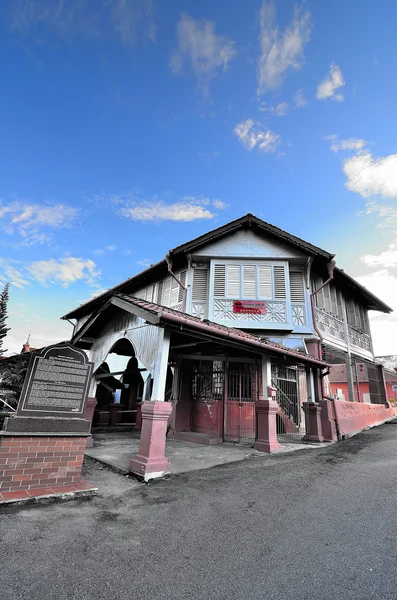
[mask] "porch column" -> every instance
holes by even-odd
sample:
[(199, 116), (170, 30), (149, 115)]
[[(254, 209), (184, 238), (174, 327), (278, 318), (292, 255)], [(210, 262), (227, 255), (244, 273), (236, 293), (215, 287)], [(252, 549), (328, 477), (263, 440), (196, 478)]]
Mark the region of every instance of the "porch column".
[(304, 412), (305, 410), (306, 428), (306, 433), (303, 439), (307, 441), (322, 442), (324, 441), (322, 430), (321, 416), (322, 408), (319, 404), (311, 402), (307, 402), (303, 404)]
[(272, 453), (281, 446), (277, 440), (276, 421), (276, 417), (279, 407), (275, 400), (276, 394), (276, 389), (271, 386), (271, 359), (265, 355), (262, 359), (262, 388), (259, 400), (256, 403), (256, 422), (257, 428), (256, 437), (257, 437), (254, 448), (262, 452)]
[(170, 473), (170, 466), (168, 460), (165, 456), (165, 447), (167, 427), (169, 416), (172, 410), (172, 404), (164, 401), (170, 342), (170, 333), (165, 328), (162, 332), (162, 338), (159, 342), (157, 358), (155, 365), (152, 395), (150, 401), (144, 401), (141, 408), (142, 420), (140, 443), (138, 454), (130, 462), (130, 471), (146, 481), (163, 476)]

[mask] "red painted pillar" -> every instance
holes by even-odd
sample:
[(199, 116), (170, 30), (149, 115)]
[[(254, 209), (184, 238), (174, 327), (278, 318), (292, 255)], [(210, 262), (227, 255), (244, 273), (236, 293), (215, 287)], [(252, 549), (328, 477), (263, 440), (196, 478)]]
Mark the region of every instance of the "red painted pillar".
[(158, 401), (147, 401), (142, 404), (142, 423), (139, 449), (138, 453), (130, 462), (130, 471), (147, 481), (154, 478), (162, 477), (170, 472), (170, 466), (168, 460), (165, 456), (166, 433), (169, 416), (172, 410), (172, 405), (170, 402)]
[(321, 416), (321, 420), (322, 432), (324, 441), (338, 441), (338, 437), (337, 433), (334, 408), (333, 401), (329, 399), (324, 399), (318, 404), (322, 407)]
[(322, 408), (319, 404), (315, 403), (307, 403), (307, 402), (302, 404), (305, 412), (306, 422), (306, 435), (304, 436), (304, 440), (309, 441), (319, 442), (323, 442), (324, 438), (322, 433), (321, 418), (321, 414)]
[(136, 413), (136, 422), (134, 427), (134, 431), (141, 431), (142, 423), (142, 406), (143, 402), (137, 402), (136, 405), (137, 412)]
[(257, 434), (257, 439), (254, 446), (255, 449), (264, 452), (271, 453), (278, 449), (281, 446), (277, 440), (276, 425), (276, 415), (279, 407), (276, 401), (272, 400), (259, 400), (256, 404)]
[[(87, 399), (86, 406), (84, 411), (84, 415), (85, 419), (89, 421), (92, 427), (92, 424), (93, 416), (97, 403), (97, 399), (93, 397), (88, 397)], [(90, 433), (88, 437), (87, 438), (87, 442), (86, 447), (88, 448), (92, 448), (93, 446), (93, 440), (91, 432), (91, 426), (90, 428)]]

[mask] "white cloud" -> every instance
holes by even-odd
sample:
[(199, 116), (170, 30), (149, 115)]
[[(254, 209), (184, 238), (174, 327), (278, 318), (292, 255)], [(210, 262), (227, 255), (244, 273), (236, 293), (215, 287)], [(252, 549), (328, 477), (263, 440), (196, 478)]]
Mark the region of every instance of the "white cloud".
[(276, 133), (269, 130), (260, 129), (260, 124), (254, 123), (252, 119), (248, 119), (245, 121), (241, 122), (235, 127), (234, 132), (246, 149), (250, 151), (256, 147), (260, 150), (267, 153), (273, 152), (277, 149), (281, 142), (280, 136)]
[(0, 218), (4, 219), (4, 227), (8, 234), (13, 234), (16, 230), (25, 240), (25, 245), (30, 245), (34, 243), (44, 243), (49, 241), (50, 237), (39, 230), (49, 228), (54, 228), (69, 227), (77, 217), (78, 211), (76, 208), (62, 204), (50, 205), (44, 205), (20, 202), (13, 202), (6, 205), (0, 205)]
[[(155, 40), (156, 29), (154, 21), (154, 0), (12, 0), (9, 11), (10, 25), (15, 31), (24, 32), (45, 27), (63, 39), (70, 42), (77, 36), (90, 39), (104, 37), (109, 31), (116, 32), (123, 44), (133, 44), (140, 38)], [(42, 34), (39, 38), (42, 44)]]
[(51, 283), (61, 283), (63, 287), (67, 287), (72, 283), (79, 281), (83, 281), (89, 284), (94, 284), (96, 279), (99, 275), (96, 265), (92, 260), (72, 257), (66, 257), (58, 261), (54, 259), (37, 261), (31, 263), (26, 267), (27, 271), (31, 274), (32, 278), (44, 285)]
[(338, 136), (334, 134), (335, 135), (326, 136), (325, 139), (332, 142), (330, 148), (335, 153), (340, 151), (347, 150), (359, 151), (363, 149), (366, 145), (366, 141), (361, 138), (350, 138), (343, 140), (338, 141)]
[(365, 210), (361, 213), (366, 215), (375, 214), (379, 217), (380, 221), (377, 225), (378, 228), (384, 228), (393, 227), (393, 228), (397, 226), (397, 208), (387, 205), (379, 205), (373, 201), (367, 202)]
[(4, 258), (0, 258), (0, 282), (3, 284), (9, 281), (12, 286), (22, 289), (26, 286), (30, 285), (28, 280), (24, 277), (20, 269), (17, 268), (10, 263), (10, 260)]
[(386, 268), (397, 267), (397, 236), (395, 241), (390, 244), (386, 250), (377, 255), (365, 255), (361, 257), (361, 261), (368, 266), (373, 267), (379, 267)]
[(215, 33), (215, 26), (213, 22), (206, 20), (197, 21), (187, 14), (182, 14), (180, 20), (177, 25), (177, 30), (179, 45), (171, 57), (170, 66), (173, 72), (179, 75), (182, 71), (183, 65), (185, 59), (190, 61), (192, 69), (200, 87), (206, 96), (208, 93), (210, 80), (221, 70), (225, 70), (229, 63), (236, 53), (233, 42), (229, 37)]
[(132, 220), (143, 221), (157, 221), (161, 220), (180, 221), (184, 221), (188, 222), (200, 219), (211, 219), (216, 215), (199, 203), (187, 202), (178, 202), (171, 204), (167, 204), (162, 201), (142, 201), (131, 206), (126, 206), (119, 211), (119, 214)]
[(397, 198), (397, 154), (392, 154), (382, 158), (374, 159), (369, 152), (365, 152), (345, 160), (343, 164), (343, 170), (347, 178), (346, 187), (350, 190), (358, 193), (365, 198), (375, 195), (379, 195), (385, 198)]
[(308, 102), (307, 101), (304, 97), (303, 90), (301, 89), (299, 90), (298, 90), (294, 96), (294, 102), (296, 107), (299, 108), (306, 106)]
[(344, 96), (340, 93), (336, 93), (336, 90), (345, 85), (345, 82), (340, 68), (336, 64), (332, 63), (330, 67), (330, 71), (328, 76), (318, 85), (317, 90), (317, 99), (322, 100), (330, 98), (339, 102), (344, 100)]
[(290, 68), (298, 70), (303, 66), (304, 57), (303, 48), (310, 39), (310, 13), (296, 6), (292, 23), (285, 28), (284, 32), (280, 33), (276, 23), (276, 13), (274, 4), (264, 1), (259, 14), (260, 28), (260, 40), (261, 54), (258, 67), (258, 94), (262, 94), (268, 90), (276, 88), (281, 84), (286, 73)]
[(147, 38), (152, 41), (155, 41), (156, 33), (156, 27), (154, 21), (154, 5), (153, 0), (110, 0), (111, 19), (115, 29), (118, 33), (122, 42), (126, 44), (132, 44), (136, 42), (139, 32)]
[(136, 261), (137, 264), (146, 268), (150, 267), (155, 262), (152, 260), (147, 258), (143, 258), (143, 259)]
[(291, 110), (289, 106), (288, 102), (284, 101), (284, 102), (280, 103), (275, 106), (271, 105), (266, 105), (266, 103), (263, 103), (259, 108), (262, 112), (267, 112), (273, 116), (283, 116), (287, 115), (290, 110)]
[(223, 210), (229, 207), (228, 203), (225, 202), (219, 199), (214, 199), (212, 202), (212, 204), (215, 208), (219, 210)]
[(397, 333), (397, 273), (393, 273), (387, 269), (382, 269), (378, 271), (364, 276), (357, 277), (358, 282), (366, 287), (378, 297), (388, 304), (394, 311), (391, 315), (377, 312), (370, 312), (371, 329), (374, 346), (375, 355), (382, 355), (395, 354), (395, 341)]

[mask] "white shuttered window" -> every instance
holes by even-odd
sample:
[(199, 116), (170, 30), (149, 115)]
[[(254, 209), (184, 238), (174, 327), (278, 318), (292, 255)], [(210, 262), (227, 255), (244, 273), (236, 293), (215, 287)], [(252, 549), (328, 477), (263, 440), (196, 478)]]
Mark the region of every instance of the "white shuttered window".
[(286, 300), (287, 285), (286, 274), (286, 265), (276, 265), (214, 264), (214, 298), (251, 299), (263, 299)]

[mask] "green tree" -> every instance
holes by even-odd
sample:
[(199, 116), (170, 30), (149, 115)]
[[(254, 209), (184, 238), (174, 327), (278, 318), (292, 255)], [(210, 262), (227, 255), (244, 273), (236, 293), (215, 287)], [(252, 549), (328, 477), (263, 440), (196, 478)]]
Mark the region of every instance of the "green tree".
[(0, 356), (2, 356), (7, 350), (3, 348), (3, 341), (7, 334), (10, 329), (6, 327), (6, 321), (8, 317), (7, 310), (8, 303), (9, 297), (9, 283), (6, 283), (3, 290), (0, 294)]

